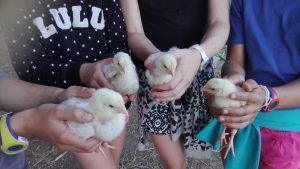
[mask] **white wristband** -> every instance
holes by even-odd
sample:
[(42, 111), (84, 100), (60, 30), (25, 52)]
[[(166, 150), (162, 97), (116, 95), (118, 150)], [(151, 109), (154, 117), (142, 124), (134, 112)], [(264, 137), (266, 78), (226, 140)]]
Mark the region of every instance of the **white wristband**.
[(195, 49), (200, 53), (202, 61), (201, 62), (201, 67), (202, 69), (207, 62), (208, 62), (209, 58), (206, 54), (204, 50), (199, 44), (194, 44), (196, 45), (193, 45), (189, 48), (194, 49)]
[(263, 103), (262, 108), (266, 108), (264, 107), (268, 106), (269, 101), (270, 97), (270, 93), (267, 87), (263, 85), (260, 85), (260, 86), (265, 92), (265, 96), (266, 94), (264, 105)]

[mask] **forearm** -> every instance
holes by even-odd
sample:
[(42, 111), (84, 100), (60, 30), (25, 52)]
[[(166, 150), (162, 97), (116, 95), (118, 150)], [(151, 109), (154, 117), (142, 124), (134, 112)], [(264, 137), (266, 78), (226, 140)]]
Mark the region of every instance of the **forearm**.
[(230, 26), (229, 21), (229, 4), (227, 0), (209, 0), (208, 3), (208, 27), (206, 32), (201, 42), (201, 45), (204, 49), (207, 55), (211, 57), (212, 56), (218, 53), (223, 47), (227, 40), (229, 33)]
[(11, 122), (10, 122), (12, 130), (18, 135), (21, 136), (28, 138), (32, 138), (33, 136), (34, 135), (30, 134), (30, 130), (29, 128), (30, 124), (28, 124), (33, 122), (30, 120), (34, 115), (34, 113), (35, 109), (29, 109), (27, 110), (22, 111), (18, 113), (17, 113), (11, 117)]
[(300, 96), (298, 91), (300, 90), (300, 79), (298, 79), (294, 81), (285, 85), (277, 87), (275, 87), (277, 90), (279, 95), (280, 101), (278, 108), (285, 108), (300, 107)]
[(201, 42), (201, 45), (205, 51), (208, 56), (211, 57), (218, 53), (224, 46), (228, 37), (229, 31), (229, 24), (226, 22), (221, 22), (217, 21), (210, 24), (207, 31), (204, 36)]
[(130, 48), (137, 57), (142, 60), (146, 60), (148, 56), (154, 53), (160, 52), (160, 50), (154, 46), (152, 42), (142, 33), (134, 32), (130, 33), (128, 35), (129, 46)]
[(227, 60), (226, 61), (223, 65), (221, 75), (221, 77), (223, 77), (227, 75), (234, 74), (238, 74), (244, 76), (245, 76), (245, 72), (244, 68), (240, 65), (241, 64), (237, 62), (234, 60), (229, 60), (231, 59)]
[(0, 80), (0, 87), (1, 85), (0, 91), (1, 95), (0, 96), (0, 108), (3, 110), (12, 111), (14, 112), (19, 111), (30, 108), (40, 105), (44, 103), (53, 103), (57, 102), (57, 95), (63, 91), (63, 89), (52, 87), (45, 86), (34, 84), (29, 83), (16, 79), (9, 78), (5, 78)]
[(222, 68), (221, 76), (223, 77), (227, 75), (237, 74), (242, 76), (245, 77), (245, 71), (244, 67), (245, 63), (245, 49), (243, 44), (238, 44), (240, 45), (234, 45), (228, 46), (228, 54), (225, 62)]

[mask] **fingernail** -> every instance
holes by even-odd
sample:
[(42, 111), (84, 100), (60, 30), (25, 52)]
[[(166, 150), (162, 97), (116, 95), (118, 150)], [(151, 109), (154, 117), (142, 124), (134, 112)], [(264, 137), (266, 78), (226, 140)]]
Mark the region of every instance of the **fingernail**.
[(222, 117), (220, 117), (219, 120), (221, 122), (223, 122), (225, 119)]
[(93, 116), (89, 113), (85, 113), (83, 117), (85, 120), (92, 120), (93, 118)]
[(237, 96), (233, 94), (230, 96), (231, 99), (235, 99), (236, 97)]
[(224, 111), (223, 109), (223, 114), (228, 114), (229, 111), (225, 109)]

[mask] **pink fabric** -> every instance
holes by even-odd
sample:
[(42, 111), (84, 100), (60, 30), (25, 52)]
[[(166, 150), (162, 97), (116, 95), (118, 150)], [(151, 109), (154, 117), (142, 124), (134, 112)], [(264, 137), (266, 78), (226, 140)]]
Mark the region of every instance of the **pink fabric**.
[(294, 132), (289, 132), (273, 130), (261, 127), (260, 131), (261, 131), (262, 146), (261, 150), (260, 165), (259, 169), (300, 169), (300, 133)]

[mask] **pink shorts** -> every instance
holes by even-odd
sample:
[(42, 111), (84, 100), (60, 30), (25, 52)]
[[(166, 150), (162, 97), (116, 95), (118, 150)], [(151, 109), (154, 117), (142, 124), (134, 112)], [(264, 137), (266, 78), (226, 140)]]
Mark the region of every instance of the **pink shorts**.
[(261, 131), (262, 144), (261, 153), (260, 164), (259, 169), (300, 169), (300, 133), (296, 132), (289, 132), (273, 130), (261, 127), (260, 131)]

